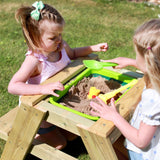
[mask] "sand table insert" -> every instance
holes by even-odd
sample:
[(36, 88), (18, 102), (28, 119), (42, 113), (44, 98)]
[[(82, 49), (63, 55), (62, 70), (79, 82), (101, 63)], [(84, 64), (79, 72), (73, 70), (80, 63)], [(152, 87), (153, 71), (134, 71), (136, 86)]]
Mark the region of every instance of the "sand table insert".
[[(102, 76), (97, 76), (99, 77), (84, 77), (81, 81), (80, 80), (76, 86), (72, 86), (69, 90), (67, 94), (63, 97), (59, 103), (63, 105), (78, 111), (88, 115), (90, 115), (92, 116), (90, 112), (91, 108), (89, 104), (91, 100), (88, 99), (87, 96), (89, 92), (90, 88), (91, 87), (95, 87), (101, 91), (100, 93), (103, 94), (107, 93), (113, 90), (118, 89), (121, 85), (117, 82), (113, 80), (105, 80), (107, 79), (100, 77)], [(122, 96), (122, 93), (121, 93), (117, 95), (116, 94), (115, 99), (118, 99), (121, 94)], [(94, 101), (96, 101), (96, 99), (91, 99)]]

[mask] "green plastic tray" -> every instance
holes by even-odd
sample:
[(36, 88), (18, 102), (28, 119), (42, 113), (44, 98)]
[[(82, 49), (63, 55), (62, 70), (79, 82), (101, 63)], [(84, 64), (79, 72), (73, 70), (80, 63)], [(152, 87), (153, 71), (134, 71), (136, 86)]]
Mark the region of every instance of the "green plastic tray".
[[(89, 69), (85, 69), (84, 71), (79, 74), (67, 83), (64, 86), (65, 89), (62, 91), (55, 92), (59, 94), (59, 97), (51, 96), (49, 99), (50, 103), (56, 106), (64, 109), (79, 115), (81, 116), (95, 121), (99, 119), (99, 117), (97, 117), (85, 114), (78, 111), (62, 105), (57, 102), (62, 98), (62, 97), (66, 95), (68, 91), (73, 85), (76, 86), (79, 81), (86, 77), (92, 76), (93, 77), (100, 76), (107, 79), (108, 80), (113, 79), (117, 81), (122, 85), (128, 84), (129, 83), (133, 80), (135, 79), (135, 78), (119, 73), (110, 70), (104, 69), (99, 70)], [(123, 95), (127, 93), (129, 89), (116, 101), (116, 102), (121, 98), (122, 98)]]

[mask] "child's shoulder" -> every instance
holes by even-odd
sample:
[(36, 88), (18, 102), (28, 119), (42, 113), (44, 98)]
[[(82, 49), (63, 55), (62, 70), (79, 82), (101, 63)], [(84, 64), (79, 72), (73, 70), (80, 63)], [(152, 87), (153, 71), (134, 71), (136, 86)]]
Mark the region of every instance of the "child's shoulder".
[(36, 59), (40, 61), (43, 61), (47, 59), (47, 58), (44, 54), (35, 52), (33, 52), (29, 50), (30, 51), (26, 51), (28, 52), (24, 55), (27, 57), (31, 57)]
[(148, 97), (160, 98), (160, 94), (154, 89), (150, 88), (145, 88), (143, 91), (142, 96), (146, 97), (150, 98)]
[(143, 93), (142, 94), (142, 100), (143, 104), (146, 104), (149, 108), (147, 109), (151, 108), (156, 105), (157, 106), (158, 105), (160, 109), (160, 94), (154, 89), (148, 88), (150, 89), (144, 89)]

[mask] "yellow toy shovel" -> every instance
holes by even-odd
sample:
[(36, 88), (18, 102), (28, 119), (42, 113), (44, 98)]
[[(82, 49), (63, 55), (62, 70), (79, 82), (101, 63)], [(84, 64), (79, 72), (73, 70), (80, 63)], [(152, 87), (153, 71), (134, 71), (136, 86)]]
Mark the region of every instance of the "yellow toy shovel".
[(118, 93), (136, 84), (138, 80), (136, 79), (133, 80), (129, 83), (127, 85), (123, 86), (118, 89), (108, 93), (104, 94), (100, 94), (98, 97), (104, 101), (106, 103), (108, 99), (112, 98), (113, 97)]

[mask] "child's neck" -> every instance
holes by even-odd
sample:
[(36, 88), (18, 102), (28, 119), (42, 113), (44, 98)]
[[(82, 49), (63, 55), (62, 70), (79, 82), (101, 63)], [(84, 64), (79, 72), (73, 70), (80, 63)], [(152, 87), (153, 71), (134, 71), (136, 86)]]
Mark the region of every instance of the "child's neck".
[(49, 53), (47, 57), (49, 58), (47, 60), (51, 62), (56, 62), (60, 60), (61, 56), (61, 52), (53, 52)]

